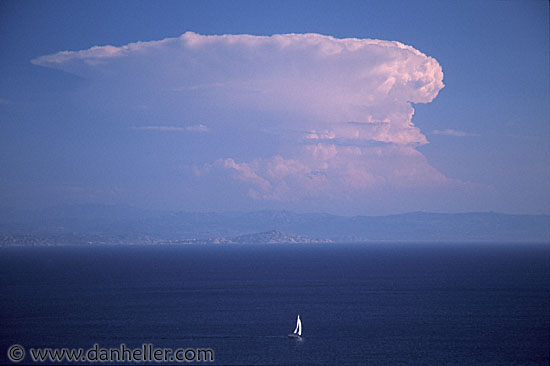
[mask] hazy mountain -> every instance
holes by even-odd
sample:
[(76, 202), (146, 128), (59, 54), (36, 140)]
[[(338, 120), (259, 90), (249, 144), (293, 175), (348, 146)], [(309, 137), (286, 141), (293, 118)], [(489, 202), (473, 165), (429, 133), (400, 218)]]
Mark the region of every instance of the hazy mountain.
[(101, 235), (130, 237), (147, 236), (160, 239), (235, 237), (268, 232), (281, 232), (299, 236), (337, 241), (463, 241), (550, 242), (550, 215), (512, 215), (488, 212), (481, 213), (444, 214), (419, 212), (385, 216), (359, 216), (349, 217), (320, 213), (299, 214), (287, 211), (228, 212), (222, 213), (175, 212), (143, 210), (130, 207), (101, 205), (73, 205), (54, 207), (39, 211), (0, 210), (0, 233), (34, 234), (69, 233), (83, 235)]
[(332, 242), (327, 239), (322, 240), (320, 239), (314, 239), (300, 235), (291, 235), (275, 230), (271, 230), (271, 231), (253, 234), (249, 234), (237, 236), (238, 237), (231, 238), (231, 242), (248, 244), (253, 243), (267, 243), (265, 244), (274, 243), (311, 243), (328, 242)]

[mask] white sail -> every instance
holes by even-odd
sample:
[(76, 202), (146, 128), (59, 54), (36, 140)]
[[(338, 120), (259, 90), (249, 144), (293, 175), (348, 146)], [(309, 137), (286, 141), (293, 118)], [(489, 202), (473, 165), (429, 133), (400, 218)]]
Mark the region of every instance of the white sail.
[(293, 333), (301, 336), (302, 331), (302, 327), (301, 322), (299, 315), (298, 314), (296, 327)]

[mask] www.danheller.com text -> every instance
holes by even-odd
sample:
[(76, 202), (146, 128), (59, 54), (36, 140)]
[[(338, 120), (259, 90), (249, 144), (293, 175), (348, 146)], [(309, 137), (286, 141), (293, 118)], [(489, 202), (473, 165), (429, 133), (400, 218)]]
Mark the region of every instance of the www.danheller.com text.
[[(23, 346), (15, 344), (9, 347), (7, 354), (10, 360), (17, 363), (22, 361), (62, 363), (63, 362), (198, 362), (214, 362), (214, 350), (209, 348), (168, 348), (156, 347), (152, 344), (142, 344), (141, 347), (135, 348), (128, 347), (126, 344), (121, 344), (115, 348), (108, 348), (95, 344), (88, 349), (78, 348), (29, 348), (28, 351)], [(26, 359), (27, 353), (31, 357)]]

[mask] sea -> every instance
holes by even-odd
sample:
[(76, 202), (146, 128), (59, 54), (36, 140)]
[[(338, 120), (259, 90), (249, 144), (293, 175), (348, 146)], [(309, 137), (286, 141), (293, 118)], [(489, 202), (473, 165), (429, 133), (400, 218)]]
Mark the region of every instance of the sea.
[[(31, 364), (31, 349), (56, 348), (116, 348), (123, 344), (130, 349), (140, 348), (144, 344), (161, 349), (211, 349), (217, 365), (548, 365), (550, 339), (550, 244), (452, 243), (380, 243), (332, 244), (192, 245), (22, 247), (0, 248), (0, 344), (0, 364)], [(13, 344), (22, 347), (25, 353), (21, 362), (15, 363), (7, 355)], [(298, 314), (303, 324), (302, 339), (292, 339), (287, 336), (295, 329)], [(124, 364), (156, 364), (150, 362)], [(175, 361), (170, 364), (190, 364)]]

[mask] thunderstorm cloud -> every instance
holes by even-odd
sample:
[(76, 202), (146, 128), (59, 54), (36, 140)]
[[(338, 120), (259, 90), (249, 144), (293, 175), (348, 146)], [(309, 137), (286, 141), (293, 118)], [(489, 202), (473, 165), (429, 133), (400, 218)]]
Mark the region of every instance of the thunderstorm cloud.
[(355, 197), (381, 187), (429, 187), (447, 184), (450, 180), (429, 164), (417, 147), (429, 143), (426, 137), (413, 123), (414, 103), (430, 103), (444, 86), (442, 68), (436, 60), (409, 46), (398, 42), (355, 38), (340, 39), (318, 34), (288, 34), (267, 36), (237, 35), (209, 36), (188, 32), (179, 37), (119, 46), (98, 46), (85, 50), (60, 52), (31, 60), (34, 64), (66, 71), (90, 80), (98, 104), (115, 105), (129, 109), (140, 106), (175, 121), (186, 120), (192, 127), (172, 127), (166, 124), (132, 128), (155, 131), (208, 131), (205, 125), (246, 132), (268, 128), (269, 133), (290, 140), (269, 156), (257, 147), (251, 148), (248, 156), (221, 155), (196, 170), (200, 179), (212, 179), (229, 174), (236, 184), (244, 184), (249, 197), (260, 200), (293, 200), (329, 197)]

